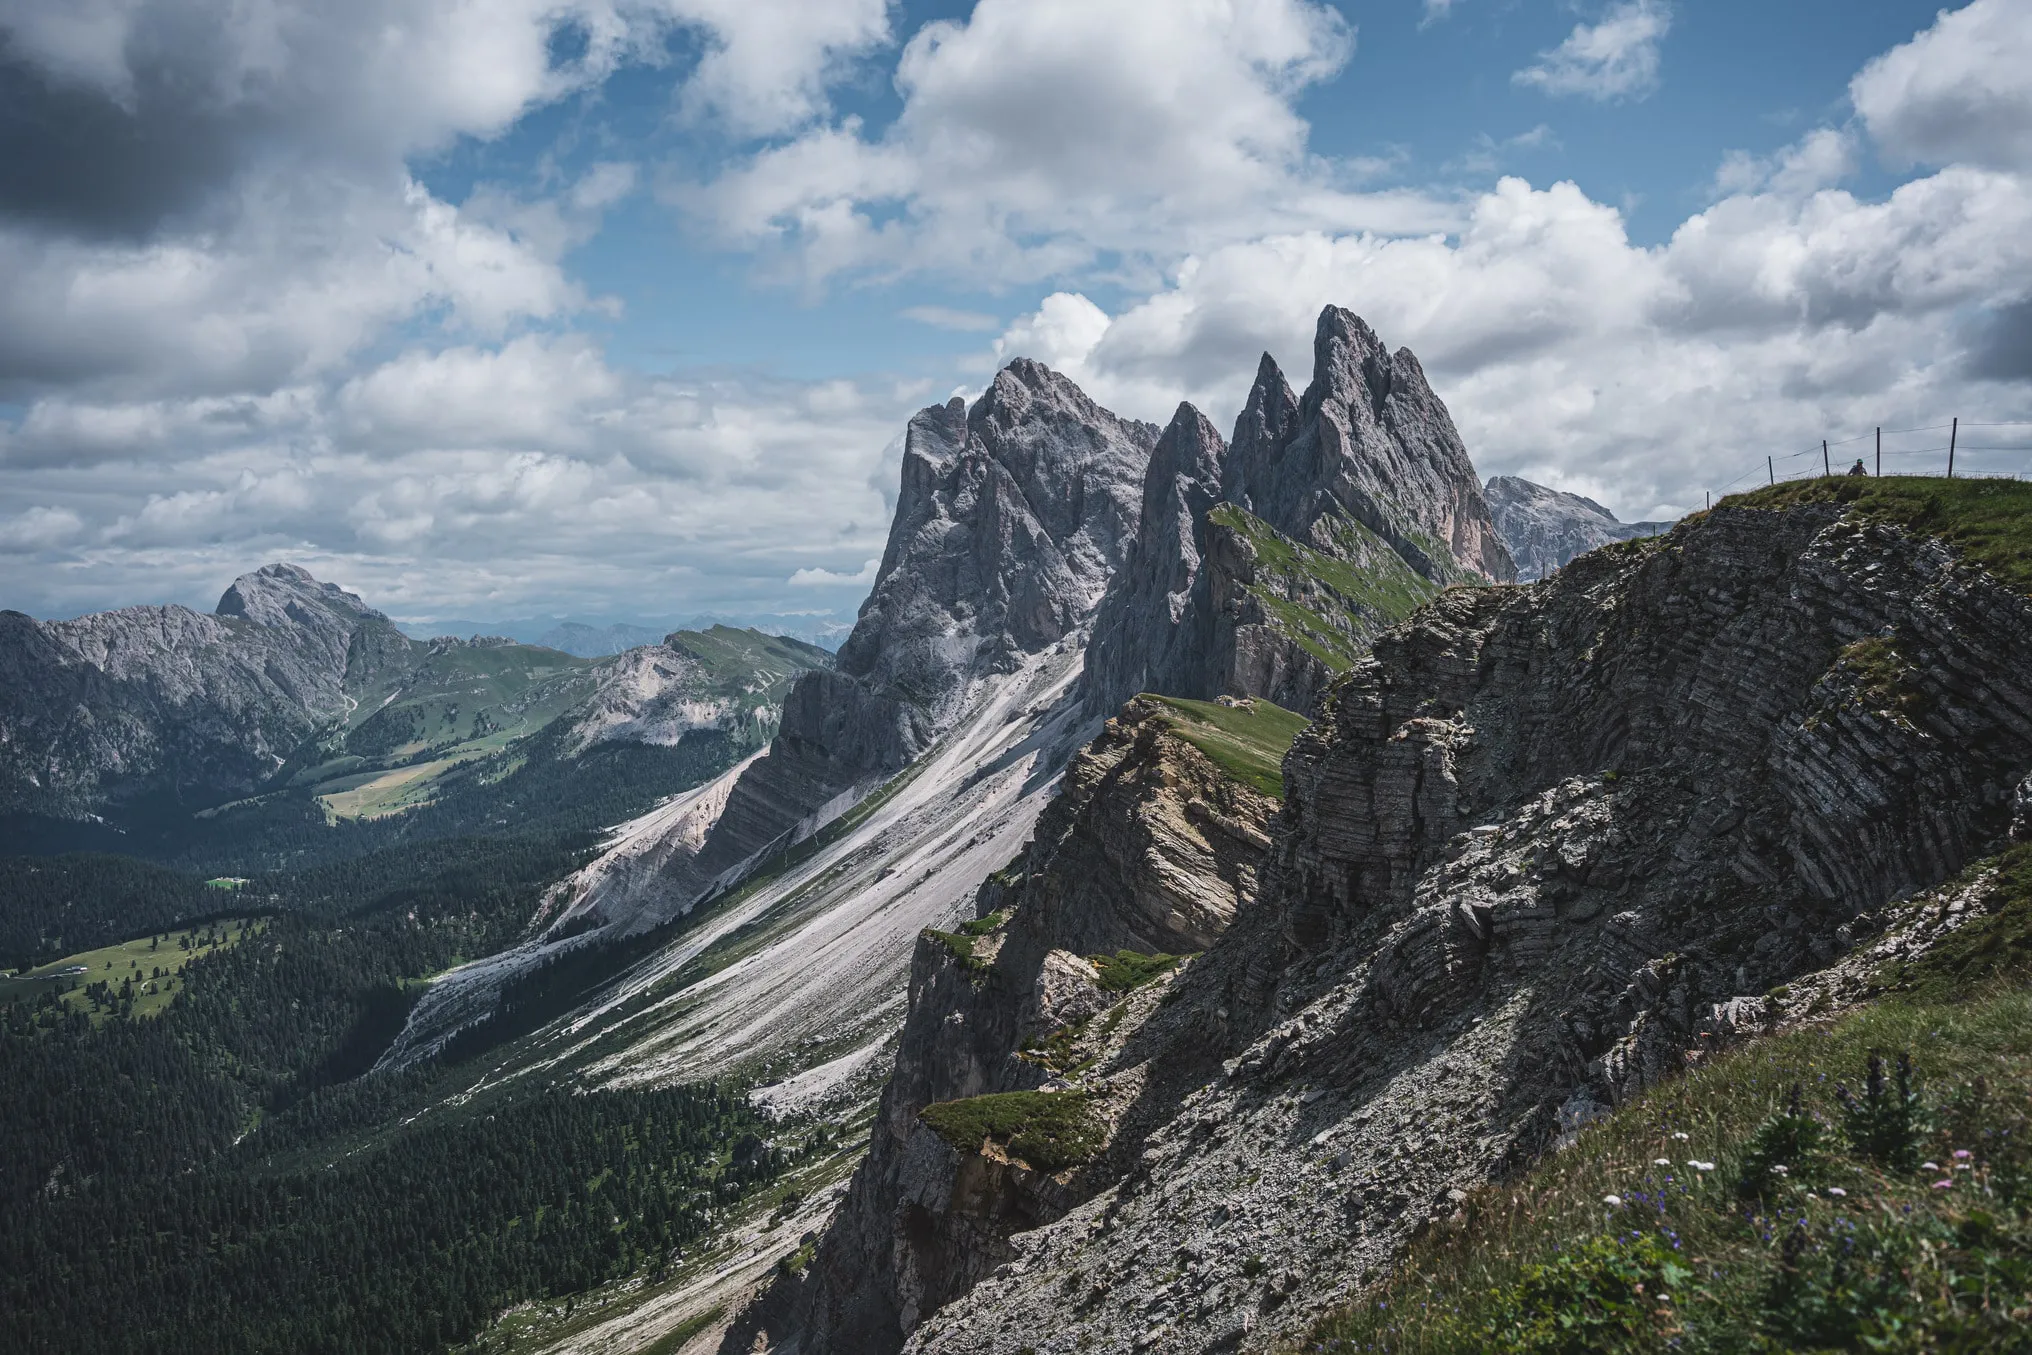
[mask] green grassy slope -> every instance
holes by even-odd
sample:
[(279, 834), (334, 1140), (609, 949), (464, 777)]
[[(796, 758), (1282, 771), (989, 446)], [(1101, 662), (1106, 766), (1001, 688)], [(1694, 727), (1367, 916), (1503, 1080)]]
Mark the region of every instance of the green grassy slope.
[(1208, 523), (1234, 532), (1248, 541), (1256, 556), (1256, 581), (1248, 589), (1282, 632), (1337, 673), (1347, 670), (1366, 652), (1368, 638), (1404, 618), (1439, 591), (1439, 586), (1415, 572), (1381, 537), (1351, 519), (1336, 516), (1323, 519), (1319, 529), (1332, 547), (1331, 552), (1289, 539), (1240, 506), (1224, 503), (1209, 511)]
[[(1496, 1349), (1555, 1352), (2024, 1351), (2032, 1315), (2032, 847), (2019, 847), (1988, 864), (2002, 909), (1956, 933), (1920, 962), (1878, 973), (1883, 995), (1841, 1018), (1758, 1041), (1624, 1107), (1514, 1184), (1471, 1195), (1460, 1222), (1425, 1236), (1390, 1283), (1317, 1327), (1311, 1350), (1455, 1353)], [(1899, 1074), (1899, 1055), (1910, 1056), (1911, 1082)]]
[(1261, 698), (1236, 706), (1147, 694), (1137, 699), (1153, 701), (1163, 708), (1167, 725), (1231, 776), (1263, 794), (1280, 800), (1283, 795), (1281, 764), (1297, 736), (1309, 723), (1305, 717)]
[(1840, 477), (1790, 482), (1723, 499), (1723, 505), (1771, 510), (1813, 503), (1840, 503), (1867, 520), (1895, 525), (1942, 540), (2016, 590), (2032, 593), (2032, 483), (1994, 479), (1949, 479), (1929, 477)]

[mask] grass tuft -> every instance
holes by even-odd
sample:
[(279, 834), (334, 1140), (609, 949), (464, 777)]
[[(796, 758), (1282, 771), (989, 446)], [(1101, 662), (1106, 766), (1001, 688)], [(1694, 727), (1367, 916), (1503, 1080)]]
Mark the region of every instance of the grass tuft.
[(1090, 1095), (1079, 1092), (1014, 1092), (987, 1095), (933, 1104), (920, 1112), (920, 1119), (950, 1145), (962, 1152), (977, 1153), (990, 1143), (1034, 1169), (1051, 1174), (1088, 1162), (1106, 1145), (1106, 1125), (1094, 1111)]
[(1099, 970), (1099, 985), (1107, 991), (1128, 992), (1147, 984), (1175, 967), (1185, 957), (1169, 954), (1146, 954), (1123, 949), (1112, 955), (1093, 955), (1086, 958)]

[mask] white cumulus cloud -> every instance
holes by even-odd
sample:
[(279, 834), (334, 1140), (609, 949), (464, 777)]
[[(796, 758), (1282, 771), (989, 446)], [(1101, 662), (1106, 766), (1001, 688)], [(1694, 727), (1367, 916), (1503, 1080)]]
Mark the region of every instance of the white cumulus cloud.
[(1938, 165), (1956, 163), (2032, 172), (2032, 14), (2021, 0), (1976, 0), (1960, 10), (1942, 12), (1933, 26), (1869, 63), (1850, 85), (1851, 99), (1873, 139), (1894, 160)]
[(1662, 44), (1671, 26), (1671, 10), (1665, 0), (1620, 0), (1595, 24), (1579, 23), (1559, 46), (1543, 53), (1535, 63), (1514, 73), (1514, 82), (1555, 95), (1575, 95), (1602, 101), (1645, 97), (1658, 86)]

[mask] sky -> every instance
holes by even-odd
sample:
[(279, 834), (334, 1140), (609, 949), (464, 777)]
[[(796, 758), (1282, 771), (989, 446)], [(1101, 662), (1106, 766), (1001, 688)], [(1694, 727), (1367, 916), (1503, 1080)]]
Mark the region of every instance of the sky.
[(1319, 309), (1340, 304), (1419, 357), (1483, 474), (1516, 474), (1594, 497), (1628, 520), (1672, 518), (1780, 466), (1862, 451), (1882, 426), (1892, 467), (1929, 465), (1958, 416), (1964, 467), (2031, 471), (2032, 372), (2032, 2), (1853, 0), (999, 0), (930, 4), (851, 0), (0, 0), (0, 605), (47, 617), (152, 601), (210, 607), (234, 575), (285, 558), (405, 619), (770, 613), (850, 618), (869, 587), (893, 506), (902, 426), (917, 407), (979, 390), (1012, 357), (1044, 360), (1120, 413), (1164, 423), (1183, 399), (1229, 426), (1265, 350), (1302, 386)]

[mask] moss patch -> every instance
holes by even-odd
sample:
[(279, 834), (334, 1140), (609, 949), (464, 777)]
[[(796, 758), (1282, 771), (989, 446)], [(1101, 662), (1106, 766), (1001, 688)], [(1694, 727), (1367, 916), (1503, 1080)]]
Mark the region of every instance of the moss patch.
[(1783, 509), (1811, 503), (1840, 503), (1865, 520), (1886, 523), (1939, 539), (2016, 591), (2032, 594), (2032, 483), (2008, 480), (1917, 477), (1841, 477), (1792, 482), (1726, 498), (1723, 504), (1756, 509)]
[(1094, 955), (1086, 958), (1098, 968), (1100, 987), (1112, 992), (1128, 992), (1147, 984), (1178, 965), (1184, 957), (1170, 954), (1145, 954), (1123, 949), (1112, 955)]
[(921, 933), (924, 937), (945, 946), (969, 971), (977, 973), (985, 972), (991, 968), (990, 963), (975, 954), (976, 936), (927, 928)]
[(1094, 1110), (1090, 1095), (1078, 1092), (1012, 1092), (933, 1104), (920, 1113), (921, 1120), (956, 1150), (972, 1153), (991, 1143), (1035, 1170), (1053, 1173), (1090, 1161), (1106, 1143), (1106, 1126)]
[(1283, 799), (1281, 764), (1297, 736), (1310, 722), (1304, 717), (1260, 698), (1236, 707), (1147, 694), (1144, 698), (1162, 706), (1168, 726), (1236, 780), (1271, 798)]
[(1845, 647), (1837, 658), (1837, 665), (1856, 674), (1860, 680), (1859, 695), (1873, 709), (1910, 716), (1922, 714), (1931, 701), (1916, 683), (1918, 669), (1893, 636), (1872, 636)]

